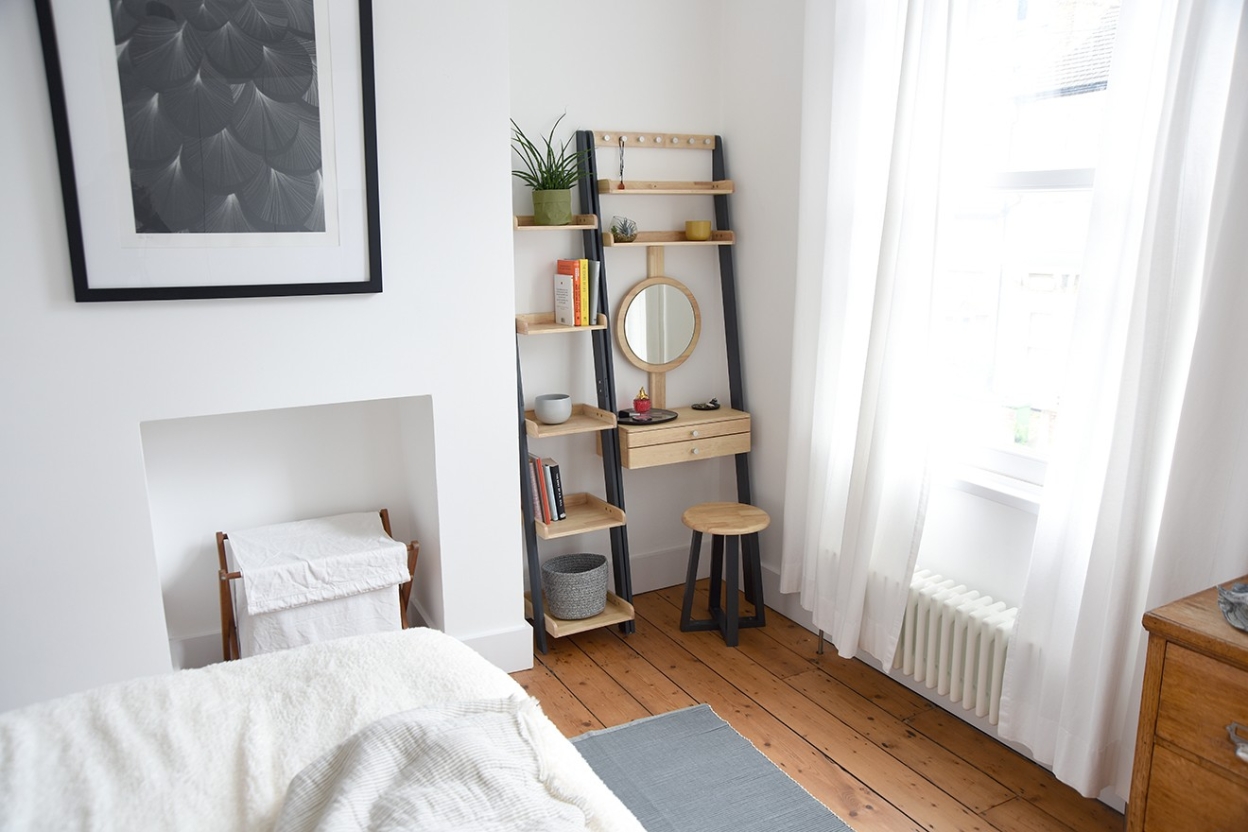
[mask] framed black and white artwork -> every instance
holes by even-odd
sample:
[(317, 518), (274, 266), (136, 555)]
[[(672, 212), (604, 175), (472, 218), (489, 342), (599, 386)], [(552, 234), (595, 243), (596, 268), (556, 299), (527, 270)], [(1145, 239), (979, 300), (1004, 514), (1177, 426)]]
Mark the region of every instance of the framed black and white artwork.
[(381, 292), (371, 0), (34, 0), (40, 25), (64, 202), (75, 296), (77, 301), (121, 301), (364, 293)]

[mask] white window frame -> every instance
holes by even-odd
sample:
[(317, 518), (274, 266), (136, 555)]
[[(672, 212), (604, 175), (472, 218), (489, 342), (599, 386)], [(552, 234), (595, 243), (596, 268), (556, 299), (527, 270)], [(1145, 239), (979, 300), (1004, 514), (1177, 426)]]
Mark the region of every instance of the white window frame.
[[(968, 449), (964, 456), (964, 463), (954, 472), (952, 485), (957, 488), (1033, 513), (1037, 511), (1047, 471), (1047, 460), (1023, 448), (1006, 448), (986, 444)], [(1095, 168), (1078, 168), (1028, 171), (1004, 171), (993, 176), (984, 184), (993, 189), (1015, 192), (1068, 191), (1091, 191), (1095, 178)]]

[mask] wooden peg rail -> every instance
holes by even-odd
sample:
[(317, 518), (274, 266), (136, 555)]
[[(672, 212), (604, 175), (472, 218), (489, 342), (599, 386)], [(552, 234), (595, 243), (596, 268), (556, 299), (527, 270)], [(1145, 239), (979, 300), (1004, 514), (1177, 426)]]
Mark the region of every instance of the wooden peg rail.
[(594, 133), (595, 142), (599, 149), (618, 146), (622, 137), (626, 147), (631, 148), (713, 150), (717, 147), (715, 135), (662, 133), (638, 131), (596, 131)]

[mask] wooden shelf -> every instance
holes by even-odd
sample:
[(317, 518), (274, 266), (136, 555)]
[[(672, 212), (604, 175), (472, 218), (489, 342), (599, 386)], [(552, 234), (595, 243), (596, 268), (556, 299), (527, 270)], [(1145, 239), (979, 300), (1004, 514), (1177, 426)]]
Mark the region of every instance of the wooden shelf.
[(642, 231), (637, 233), (636, 240), (627, 243), (616, 242), (611, 232), (603, 232), (604, 246), (612, 247), (641, 246), (662, 246), (685, 245), (708, 246), (733, 245), (735, 241), (734, 231), (713, 231), (710, 240), (704, 241), (693, 241), (686, 239), (684, 231)]
[(615, 428), (617, 424), (616, 415), (588, 404), (577, 403), (573, 405), (571, 418), (560, 424), (551, 425), (538, 422), (533, 409), (525, 410), (526, 430), (527, 435), (534, 438), (540, 438), (594, 432)]
[(595, 330), (606, 329), (608, 325), (606, 316), (599, 312), (597, 324), (586, 326), (571, 326), (555, 323), (554, 311), (541, 313), (525, 313), (516, 315), (516, 333), (523, 335), (538, 335), (571, 332), (584, 332)]
[[(589, 618), (573, 620), (555, 618), (548, 613), (544, 614), (546, 632), (555, 637), (562, 637), (589, 630), (634, 620), (635, 616), (634, 606), (608, 591), (605, 610), (597, 615)], [(525, 607), (526, 617), (533, 618), (533, 611), (530, 593), (525, 592)]]
[(524, 216), (518, 215), (513, 218), (513, 229), (523, 231), (572, 231), (597, 230), (598, 226), (597, 216), (592, 214), (579, 214), (574, 216), (571, 224), (560, 226), (534, 225), (534, 217), (530, 215)]
[(607, 529), (625, 525), (625, 513), (620, 509), (591, 494), (585, 493), (565, 495), (564, 501), (567, 517), (563, 520), (557, 521), (547, 524), (535, 519), (537, 533), (540, 538), (548, 540), (599, 530)]
[(654, 181), (632, 180), (601, 179), (597, 181), (599, 194), (628, 195), (652, 194), (657, 195), (707, 195), (730, 194), (734, 192), (734, 184), (732, 180), (705, 181)]

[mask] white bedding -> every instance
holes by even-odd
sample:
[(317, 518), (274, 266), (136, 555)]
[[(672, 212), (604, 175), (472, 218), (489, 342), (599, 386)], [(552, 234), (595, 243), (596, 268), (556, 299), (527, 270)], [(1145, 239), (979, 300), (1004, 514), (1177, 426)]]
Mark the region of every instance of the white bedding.
[[(523, 688), (465, 645), (435, 630), (414, 630), (350, 637), (198, 669), (129, 681), (0, 714), (0, 830), (266, 830), (274, 827), (288, 784), (304, 767), (377, 719), (415, 708), (484, 699), (524, 697)], [(637, 832), (641, 827), (548, 719), (534, 721), (533, 736), (565, 790), (583, 797), (594, 830)]]
[(439, 830), (443, 832), (580, 832), (590, 827), (584, 800), (574, 791), (565, 789), (540, 735), (540, 724), (545, 719), (533, 698), (517, 698), (474, 701), (407, 711), (377, 721), (310, 765), (291, 782), (276, 832), (351, 832), (365, 827), (371, 830)]

